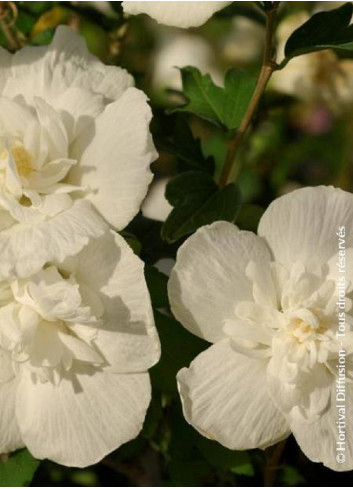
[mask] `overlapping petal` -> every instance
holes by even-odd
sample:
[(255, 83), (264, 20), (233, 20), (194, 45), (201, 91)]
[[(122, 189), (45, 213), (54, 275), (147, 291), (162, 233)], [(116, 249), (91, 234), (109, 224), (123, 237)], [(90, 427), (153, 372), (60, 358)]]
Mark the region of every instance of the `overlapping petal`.
[(228, 448), (240, 450), (260, 447), (265, 448), (287, 437), (290, 433), (288, 423), (272, 402), (268, 394), (266, 386), (266, 360), (256, 359), (251, 359), (236, 352), (232, 347), (229, 339), (225, 339), (212, 346), (200, 355), (193, 361), (188, 369), (184, 368), (178, 374), (179, 390), (182, 398), (184, 414), (187, 420), (202, 434), (207, 437), (218, 441)]
[(104, 310), (103, 323), (98, 329), (96, 343), (115, 372), (142, 372), (153, 366), (158, 361), (160, 354), (160, 347), (153, 316), (150, 299), (143, 272), (143, 263), (132, 251), (122, 237), (110, 231), (101, 238), (90, 243), (79, 256), (79, 261), (67, 265), (67, 269), (73, 270), (80, 284), (84, 284), (92, 291), (99, 295)]
[(285, 265), (291, 266), (296, 261), (313, 268), (318, 265), (325, 264), (338, 250), (338, 239), (337, 234), (339, 226), (345, 226), (346, 230), (345, 243), (346, 248), (353, 247), (353, 228), (351, 224), (353, 220), (353, 195), (338, 188), (321, 186), (319, 187), (309, 187), (294, 191), (273, 201), (260, 220), (258, 232), (268, 243), (274, 255), (275, 260)]
[(246, 267), (250, 260), (257, 262), (270, 262), (271, 255), (266, 243), (251, 232), (240, 231), (232, 224), (224, 222), (218, 222), (209, 226), (205, 226), (196, 232), (178, 251), (177, 262), (172, 272), (168, 286), (169, 299), (173, 313), (180, 322), (191, 332), (206, 339), (207, 341), (214, 342), (226, 337), (223, 331), (224, 321), (235, 316), (235, 307), (236, 301), (252, 300), (252, 284), (246, 275)]
[(123, 229), (138, 211), (152, 179), (152, 174), (149, 167), (156, 155), (149, 130), (149, 123), (152, 115), (144, 94), (135, 88), (129, 88), (117, 101), (109, 105), (105, 110), (81, 135), (74, 146), (72, 154), (78, 160), (78, 164), (72, 169), (66, 181), (71, 184), (85, 187), (90, 190), (87, 197), (111, 225), (118, 229)]

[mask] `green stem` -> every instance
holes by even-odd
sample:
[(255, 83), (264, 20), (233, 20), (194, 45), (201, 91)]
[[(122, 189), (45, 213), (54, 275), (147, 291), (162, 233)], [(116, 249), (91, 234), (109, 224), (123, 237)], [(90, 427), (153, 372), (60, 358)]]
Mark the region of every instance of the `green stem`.
[[(277, 66), (272, 57), (273, 55), (273, 39), (275, 20), (277, 10), (279, 2), (273, 2), (271, 9), (266, 11), (267, 19), (266, 25), (265, 42), (262, 65), (255, 90), (242, 120), (234, 137), (229, 142), (225, 161), (220, 178), (219, 185), (222, 188), (227, 185), (230, 173), (232, 169), (236, 154), (240, 145), (249, 126), (270, 78), (273, 72), (276, 70)], [(240, 168), (238, 168), (239, 173)]]

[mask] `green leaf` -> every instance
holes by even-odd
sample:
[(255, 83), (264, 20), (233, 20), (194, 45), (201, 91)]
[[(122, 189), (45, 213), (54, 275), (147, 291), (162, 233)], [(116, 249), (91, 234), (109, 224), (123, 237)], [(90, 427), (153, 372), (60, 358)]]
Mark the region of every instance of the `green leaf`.
[(53, 7), (53, 5), (57, 4), (59, 2), (53, 1), (20, 1), (22, 2), (18, 2), (21, 8), (21, 10), (25, 10), (29, 12), (34, 14), (39, 15)]
[(158, 151), (159, 150), (167, 152), (177, 157), (179, 161), (183, 163), (186, 170), (191, 170), (204, 171), (213, 174), (214, 170), (214, 162), (212, 157), (205, 157), (202, 151), (200, 140), (194, 137), (190, 127), (183, 115), (179, 115), (176, 120), (174, 126), (173, 140), (165, 138), (156, 137), (155, 139)]
[(155, 310), (155, 320), (161, 343), (161, 347), (162, 355), (159, 363), (151, 369), (152, 386), (156, 389), (164, 394), (172, 396), (177, 396), (176, 374), (182, 368), (189, 365), (198, 354), (209, 346), (206, 342), (191, 334), (178, 323), (173, 317), (166, 316)]
[(180, 174), (170, 181), (167, 186), (165, 195), (170, 204), (175, 207), (189, 202), (193, 202), (195, 198), (199, 198), (207, 197), (215, 193), (218, 189), (218, 188), (212, 177), (204, 173), (191, 171)]
[(284, 486), (295, 487), (301, 486), (305, 486), (307, 485), (305, 480), (303, 476), (302, 476), (297, 468), (290, 466), (284, 466), (281, 472), (280, 471), (280, 476), (279, 478), (281, 482)]
[(286, 44), (285, 49), (285, 54), (286, 58), (281, 64), (281, 68), (293, 57), (307, 53), (330, 48), (335, 49), (353, 51), (353, 27), (350, 23), (353, 11), (353, 7), (351, 3), (346, 3), (339, 8), (314, 14), (308, 21), (301, 26), (291, 35)]
[(264, 213), (264, 209), (258, 205), (250, 204), (246, 204), (241, 206), (236, 222), (237, 226), (241, 229), (251, 231), (256, 233), (260, 219)]
[(227, 449), (215, 441), (210, 440), (201, 436), (196, 438), (196, 445), (207, 460), (215, 467), (222, 470), (230, 470), (234, 473), (241, 475), (247, 475), (249, 476), (254, 475), (254, 471), (251, 460), (248, 452), (242, 451), (235, 451)]
[(240, 194), (238, 188), (235, 184), (230, 184), (220, 190), (209, 175), (199, 172), (186, 172), (175, 177), (168, 185), (166, 191), (166, 196), (169, 201), (174, 207), (162, 227), (161, 233), (162, 239), (170, 243), (177, 241), (182, 237), (192, 233), (202, 226), (209, 224), (218, 220), (225, 220), (233, 223), (238, 213), (240, 202)]
[(16, 451), (6, 462), (0, 462), (0, 486), (3, 487), (7, 486), (14, 487), (23, 487), (29, 485), (39, 464), (39, 461), (33, 458), (27, 450)]
[(187, 100), (186, 104), (180, 107), (174, 108), (171, 112), (180, 111), (192, 113), (226, 130), (233, 130), (238, 127), (243, 117), (253, 93), (256, 85), (256, 79), (252, 77), (245, 72), (237, 69), (232, 68), (226, 73), (224, 83), (224, 88), (216, 85), (212, 80), (209, 74), (202, 75), (197, 68), (189, 66), (181, 69), (181, 73), (183, 86), (183, 93)]

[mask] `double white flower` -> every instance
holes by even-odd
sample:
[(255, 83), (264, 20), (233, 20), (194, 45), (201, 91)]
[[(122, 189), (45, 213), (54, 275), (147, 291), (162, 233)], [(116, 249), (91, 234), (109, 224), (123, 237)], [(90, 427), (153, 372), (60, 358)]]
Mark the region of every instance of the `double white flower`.
[(138, 211), (152, 177), (149, 166), (156, 156), (149, 131), (151, 111), (142, 92), (132, 87), (132, 77), (121, 68), (106, 66), (89, 54), (83, 41), (70, 28), (58, 27), (52, 45), (43, 48), (27, 47), (12, 55), (1, 49), (0, 108), (0, 251), (2, 258), (0, 265), (0, 277), (31, 274), (49, 260), (62, 260), (68, 255), (78, 252), (87, 244), (89, 238), (98, 238), (107, 228), (100, 216), (115, 229), (123, 229)]
[(132, 87), (133, 80), (123, 69), (104, 65), (89, 54), (82, 40), (69, 28), (59, 27), (50, 47), (27, 47), (13, 55), (1, 50), (0, 106), (0, 454), (26, 446), (36, 458), (49, 458), (64, 465), (86, 466), (96, 462), (123, 443), (138, 435), (151, 397), (148, 370), (159, 359), (159, 344), (141, 260), (135, 256), (123, 239), (109, 228), (122, 229), (137, 213), (152, 176), (149, 166), (156, 155), (149, 130), (151, 113), (143, 93)]
[[(185, 417), (201, 434), (218, 441), (230, 449), (264, 448), (285, 438), (292, 432), (303, 451), (312, 461), (318, 461), (335, 470), (351, 470), (353, 466), (353, 440), (351, 436), (353, 415), (353, 347), (352, 318), (353, 195), (330, 186), (302, 189), (275, 200), (269, 207), (259, 223), (259, 235), (239, 230), (232, 224), (221, 222), (199, 229), (178, 251), (177, 262), (169, 281), (169, 294), (172, 310), (176, 317), (188, 330), (214, 344), (177, 375)], [(339, 352), (342, 348), (345, 352), (346, 402), (346, 460), (344, 464), (336, 462), (339, 414), (336, 399), (336, 381), (339, 377)], [(346, 333), (342, 338), (337, 336), (339, 320), (337, 303), (339, 290), (339, 239), (337, 234), (339, 227), (345, 227), (345, 313)]]

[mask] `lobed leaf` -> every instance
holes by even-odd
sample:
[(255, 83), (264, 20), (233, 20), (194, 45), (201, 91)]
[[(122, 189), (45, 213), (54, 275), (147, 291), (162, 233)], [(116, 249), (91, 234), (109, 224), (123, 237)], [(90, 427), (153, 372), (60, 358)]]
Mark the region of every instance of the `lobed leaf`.
[(218, 188), (211, 176), (200, 172), (186, 172), (174, 178), (168, 185), (166, 191), (166, 196), (169, 201), (174, 207), (163, 225), (161, 232), (162, 239), (170, 243), (172, 243), (187, 235), (192, 233), (202, 226), (220, 220), (224, 220), (234, 222), (239, 210), (240, 202), (240, 193), (238, 187), (234, 184), (230, 184), (222, 189)]
[(244, 115), (256, 86), (256, 79), (251, 76), (244, 71), (233, 68), (226, 73), (224, 83), (224, 88), (216, 85), (212, 80), (209, 74), (202, 75), (198, 69), (194, 67), (189, 66), (181, 69), (181, 73), (183, 86), (183, 93), (188, 102), (184, 105), (173, 109), (172, 112), (179, 111), (191, 113), (208, 121), (226, 130), (235, 130), (239, 125)]

